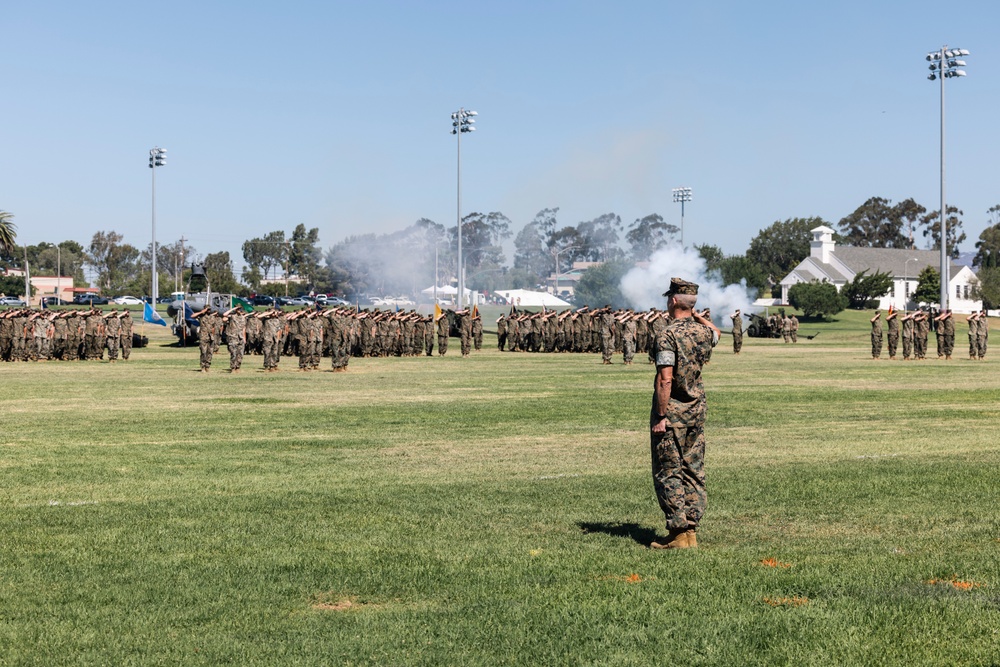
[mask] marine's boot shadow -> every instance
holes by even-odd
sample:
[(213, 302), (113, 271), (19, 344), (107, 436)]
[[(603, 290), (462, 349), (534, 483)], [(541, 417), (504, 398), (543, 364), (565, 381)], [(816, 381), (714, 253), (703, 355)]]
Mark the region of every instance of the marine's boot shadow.
[(584, 533), (604, 533), (616, 537), (627, 538), (647, 548), (657, 537), (656, 530), (634, 523), (606, 522), (578, 522), (578, 525)]

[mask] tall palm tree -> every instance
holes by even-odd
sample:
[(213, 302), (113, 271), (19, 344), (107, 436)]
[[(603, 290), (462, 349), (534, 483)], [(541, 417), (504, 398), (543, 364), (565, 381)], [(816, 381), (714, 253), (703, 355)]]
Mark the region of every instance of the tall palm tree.
[(14, 252), (16, 235), (16, 225), (12, 222), (13, 214), (5, 211), (0, 211), (0, 255), (10, 255)]

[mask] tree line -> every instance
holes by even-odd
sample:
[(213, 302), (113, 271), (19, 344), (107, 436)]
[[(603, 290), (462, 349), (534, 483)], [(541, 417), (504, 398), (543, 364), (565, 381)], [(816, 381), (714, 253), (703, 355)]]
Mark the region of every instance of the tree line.
[[(345, 294), (413, 294), (430, 285), (452, 283), (457, 280), (458, 228), (423, 218), (395, 232), (350, 235), (323, 251), (319, 244), (319, 229), (297, 224), (289, 234), (281, 229), (244, 241), (240, 271), (227, 251), (202, 255), (183, 239), (156, 247), (160, 286), (184, 286), (192, 259), (203, 262), (212, 284), (217, 291), (284, 293), (286, 275), (294, 279), (288, 290)], [(542, 209), (515, 234), (512, 221), (501, 212), (472, 212), (461, 219), (465, 284), (475, 290), (535, 288), (546, 283), (548, 276), (567, 273), (575, 262), (597, 262), (578, 283), (577, 292), (590, 301), (611, 302), (616, 281), (636, 262), (647, 260), (656, 250), (677, 242), (680, 229), (655, 212), (635, 219), (627, 226), (614, 211), (568, 225), (559, 221), (559, 207)], [(809, 254), (812, 228), (823, 225), (837, 228), (836, 243), (863, 247), (916, 248), (919, 236), (927, 249), (940, 248), (940, 211), (929, 210), (910, 198), (894, 204), (884, 197), (871, 197), (834, 225), (818, 217), (789, 218), (760, 229), (743, 254), (727, 255), (714, 244), (694, 247), (723, 284), (744, 283), (761, 294), (776, 289), (781, 279)], [(87, 286), (84, 270), (90, 270), (96, 286), (107, 293), (145, 294), (150, 286), (151, 244), (143, 250), (126, 242), (117, 231), (95, 232), (87, 247), (71, 239), (56, 245), (44, 243), (27, 247), (28, 261), (34, 272), (55, 273), (58, 264), (77, 286)], [(1000, 204), (987, 210), (988, 225), (978, 239), (975, 266), (1000, 272), (1000, 208)], [(0, 212), (0, 264), (20, 267), (24, 253), (14, 252), (15, 229), (9, 213)], [(947, 231), (950, 254), (956, 258), (965, 239), (961, 209), (949, 206)], [(502, 246), (512, 238), (514, 251), (510, 262)], [(995, 280), (989, 270), (984, 278)]]

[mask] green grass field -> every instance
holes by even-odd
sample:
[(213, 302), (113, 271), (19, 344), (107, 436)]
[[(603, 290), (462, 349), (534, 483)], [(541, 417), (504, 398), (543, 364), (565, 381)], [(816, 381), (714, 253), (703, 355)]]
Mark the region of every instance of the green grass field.
[(662, 524), (650, 481), (647, 422), (653, 375), (650, 365), (602, 366), (598, 355), (501, 354), (492, 347), (463, 360), (454, 348), (445, 358), (353, 359), (348, 373), (297, 373), (286, 357), (278, 374), (259, 373), (260, 358), (247, 357), (244, 373), (230, 377), (225, 347), (209, 375), (198, 374), (197, 349), (172, 348), (166, 331), (146, 325), (153, 342), (126, 364), (49, 362), (0, 365), (3, 400), (0, 429), (0, 665), (363, 665), (649, 665), (994, 665), (1000, 663), (1000, 523), (997, 512), (1000, 375), (995, 351), (983, 363), (966, 361), (963, 323), (955, 361), (871, 361), (866, 313), (842, 313), (834, 323), (802, 324), (802, 334), (823, 333), (796, 345), (748, 338), (738, 358), (725, 338), (705, 372), (709, 401), (707, 466), (709, 507), (696, 551), (660, 552), (645, 547)]

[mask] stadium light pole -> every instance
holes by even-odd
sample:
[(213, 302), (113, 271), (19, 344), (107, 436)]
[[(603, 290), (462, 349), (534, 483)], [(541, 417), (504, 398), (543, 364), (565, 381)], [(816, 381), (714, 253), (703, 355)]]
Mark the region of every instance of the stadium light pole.
[(152, 176), (152, 240), (151, 263), (151, 295), (154, 307), (158, 299), (157, 249), (156, 238), (156, 220), (155, 197), (155, 178), (156, 168), (165, 165), (166, 157), (166, 149), (155, 147), (149, 151), (149, 166)]
[(674, 203), (681, 203), (681, 236), (680, 240), (682, 249), (684, 247), (684, 220), (685, 202), (690, 202), (692, 199), (692, 189), (689, 187), (681, 187), (672, 189)]
[(462, 250), (462, 225), (461, 202), (461, 134), (475, 131), (475, 121), (474, 117), (478, 115), (476, 111), (461, 109), (451, 114), (452, 124), (451, 133), (456, 136), (457, 142), (457, 245), (458, 291), (458, 297), (459, 311), (464, 307), (464, 284)]
[(928, 80), (933, 81), (940, 79), (940, 283), (940, 307), (942, 311), (947, 310), (949, 294), (950, 267), (947, 250), (947, 235), (945, 185), (945, 78), (966, 77), (966, 72), (962, 69), (967, 63), (959, 58), (969, 55), (969, 51), (964, 49), (949, 49), (945, 44), (940, 50), (926, 54), (926, 61), (930, 62)]

